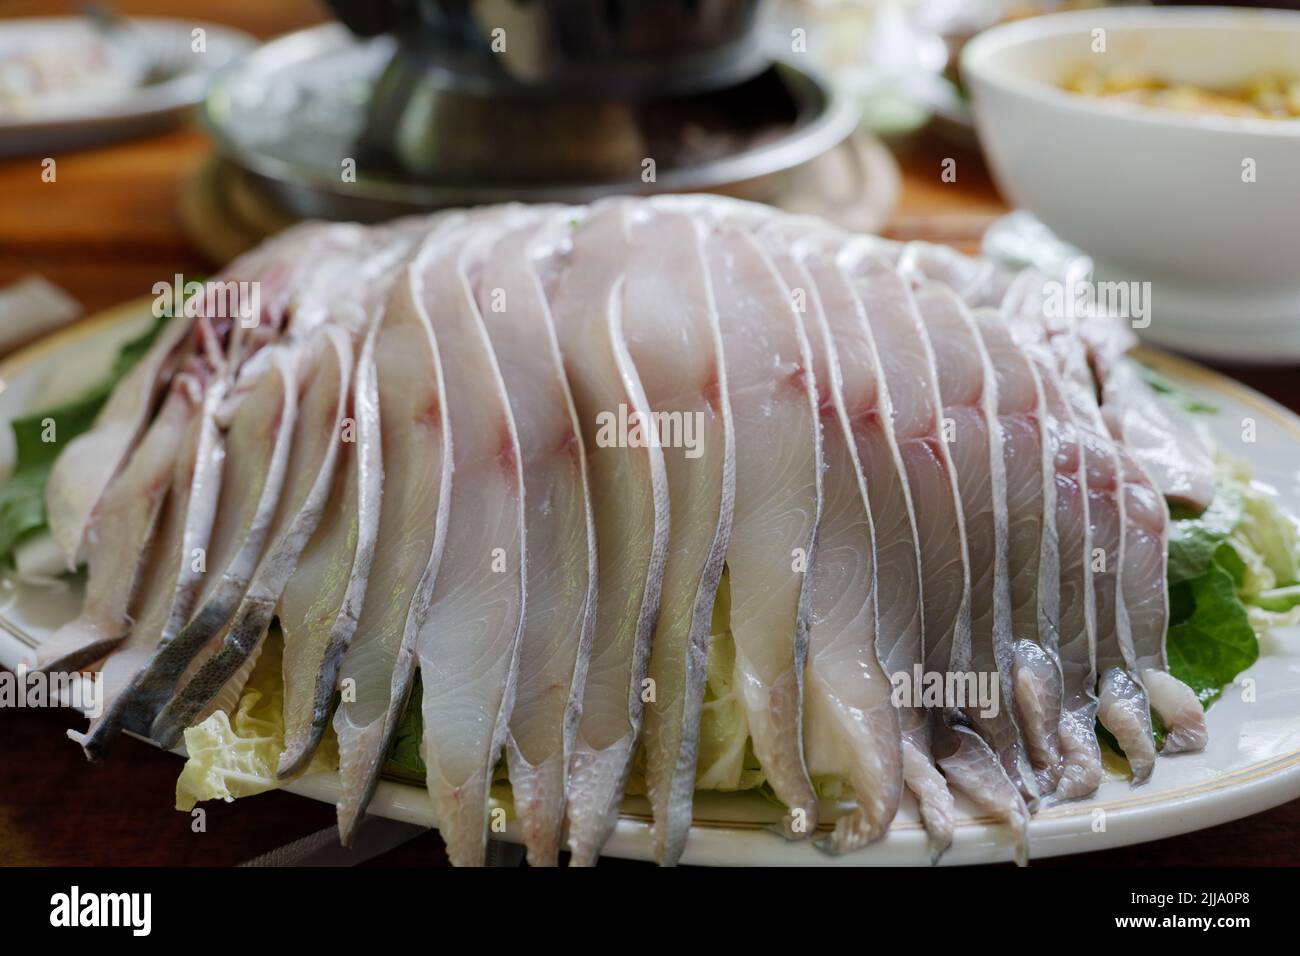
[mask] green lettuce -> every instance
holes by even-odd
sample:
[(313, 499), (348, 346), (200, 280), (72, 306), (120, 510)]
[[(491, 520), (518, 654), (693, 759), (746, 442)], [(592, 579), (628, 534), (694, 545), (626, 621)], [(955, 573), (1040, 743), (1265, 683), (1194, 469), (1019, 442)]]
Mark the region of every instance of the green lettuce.
[(1222, 465), (1214, 503), (1198, 517), (1175, 513), (1171, 524), (1168, 571), (1170, 619), (1167, 643), (1170, 672), (1192, 688), (1205, 706), (1219, 697), (1223, 689), (1258, 658), (1258, 634), (1269, 627), (1300, 620), (1300, 548), (1296, 523), (1279, 508), (1271, 492), (1250, 480), (1249, 470), (1241, 463), (1227, 462)]

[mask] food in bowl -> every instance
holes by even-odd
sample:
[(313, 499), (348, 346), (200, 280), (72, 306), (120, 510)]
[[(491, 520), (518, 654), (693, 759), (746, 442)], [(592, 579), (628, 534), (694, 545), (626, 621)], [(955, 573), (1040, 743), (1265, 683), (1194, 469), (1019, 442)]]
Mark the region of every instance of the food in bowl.
[(1101, 71), (1093, 68), (1079, 70), (1063, 84), (1063, 88), (1081, 94), (1134, 103), (1149, 107), (1180, 112), (1263, 119), (1300, 119), (1300, 80), (1273, 74), (1261, 75), (1238, 87), (1211, 89), (1185, 82), (1168, 82), (1150, 74), (1128, 70)]
[(1084, 65), (1106, 76), (1119, 70), (1212, 91), (1233, 90), (1258, 77), (1300, 78), (1300, 13), (1278, 10), (1133, 7), (1050, 15), (989, 29), (966, 45), (962, 63), (981, 144), (1001, 192), (1013, 203), (1030, 211), (1057, 236), (1091, 256), (1100, 280), (1151, 282), (1154, 319), (1141, 334), (1154, 342), (1219, 359), (1275, 361), (1300, 354), (1292, 335), (1300, 317), (1300, 280), (1293, 251), (1300, 243), (1300, 197), (1292, 172), (1300, 166), (1300, 123), (1283, 120), (1251, 120), (1208, 113), (1119, 106), (1100, 97), (1083, 96), (1061, 87)]

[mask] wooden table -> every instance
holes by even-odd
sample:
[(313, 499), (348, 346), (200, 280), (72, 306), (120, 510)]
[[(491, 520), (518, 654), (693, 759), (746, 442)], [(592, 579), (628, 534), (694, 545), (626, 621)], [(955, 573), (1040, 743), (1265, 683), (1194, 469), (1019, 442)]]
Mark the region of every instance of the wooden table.
[[(330, 825), (334, 808), (288, 794), (272, 793), (229, 805), (209, 804), (206, 833), (191, 833), (189, 816), (171, 810), (180, 760), (133, 739), (123, 739), (109, 761), (89, 767), (63, 731), (77, 721), (70, 712), (44, 711), (0, 712), (0, 864), (123, 865), (227, 865), (240, 862)], [(175, 212), (181, 184), (212, 149), (205, 133), (193, 126), (143, 140), (59, 157), (57, 182), (42, 183), (38, 158), (0, 162), (0, 286), (37, 271), (70, 292), (91, 312), (149, 292), (155, 281), (209, 269), (181, 233)], [(901, 238), (927, 237), (973, 249), (984, 226), (1007, 209), (977, 157), (924, 139), (896, 146), (904, 174), (901, 202), (888, 231)], [(1300, 861), (1300, 805), (1299, 801), (1250, 818), (1183, 837), (1036, 865), (1086, 862), (1106, 865), (1293, 864)], [(178, 9), (267, 37), (320, 20), (320, 9), (305, 0), (202, 2), (122, 2), (114, 6), (125, 13), (179, 16)], [(1238, 378), (1300, 412), (1300, 388), (1294, 370), (1240, 371)], [(429, 834), (376, 859), (377, 863), (408, 864), (446, 861), (438, 837)], [(21, 0), (6, 5), (6, 13), (29, 15), (68, 11), (74, 4)], [(941, 161), (950, 155), (958, 160), (956, 183), (941, 182)]]

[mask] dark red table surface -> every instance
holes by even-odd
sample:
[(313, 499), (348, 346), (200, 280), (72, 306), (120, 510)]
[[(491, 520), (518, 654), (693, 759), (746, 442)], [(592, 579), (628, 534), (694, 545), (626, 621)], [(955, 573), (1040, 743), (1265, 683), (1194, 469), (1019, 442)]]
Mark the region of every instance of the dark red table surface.
[[(271, 793), (229, 804), (207, 804), (207, 832), (192, 833), (189, 816), (172, 810), (180, 759), (132, 739), (123, 740), (109, 761), (90, 766), (63, 731), (81, 723), (70, 711), (0, 711), (0, 865), (232, 865), (331, 825), (333, 807), (288, 794)], [(180, 230), (175, 209), (182, 183), (211, 150), (211, 142), (195, 125), (142, 140), (59, 157), (57, 183), (42, 183), (38, 159), (0, 161), (0, 286), (36, 271), (72, 293), (92, 312), (148, 292), (155, 281), (209, 268)], [(972, 250), (984, 226), (1007, 209), (977, 157), (923, 137), (895, 146), (904, 176), (900, 201), (886, 232), (900, 238), (932, 238)], [(1285, 865), (1300, 862), (1300, 800), (1243, 820), (1155, 843), (1045, 861), (1036, 865)], [(201, 2), (197, 0), (121, 2), (113, 6), (122, 13), (193, 17), (233, 25), (265, 38), (323, 19), (321, 7), (305, 0)], [(1295, 368), (1224, 370), (1292, 409), (1300, 412), (1300, 379)], [(372, 861), (392, 865), (446, 864), (441, 842), (432, 832)], [(0, 15), (45, 15), (72, 11), (73, 3), (19, 0), (5, 4)], [(949, 155), (959, 159), (958, 182), (940, 181), (941, 160)]]

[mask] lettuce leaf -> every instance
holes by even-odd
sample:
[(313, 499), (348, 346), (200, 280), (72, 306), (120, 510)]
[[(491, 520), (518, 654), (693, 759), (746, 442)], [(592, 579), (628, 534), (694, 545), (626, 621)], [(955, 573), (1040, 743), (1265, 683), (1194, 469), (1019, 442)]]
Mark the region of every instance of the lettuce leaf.
[[(262, 651), (233, 714), (218, 710), (196, 726), (186, 729), (184, 737), (188, 758), (176, 785), (176, 809), (188, 812), (200, 801), (215, 799), (229, 801), (279, 788), (283, 783), (276, 774), (279, 758), (284, 748), (283, 691), (282, 673), (283, 639), (277, 626), (266, 637)], [(337, 738), (329, 727), (305, 773), (310, 774), (338, 768)]]
[(1219, 698), (1223, 689), (1256, 660), (1259, 654), (1258, 639), (1245, 605), (1238, 594), (1236, 580), (1228, 567), (1231, 561), (1231, 547), (1224, 544), (1201, 575), (1170, 587), (1171, 624), (1168, 631), (1167, 648), (1170, 672), (1194, 690), (1204, 706)]
[(385, 772), (391, 775), (410, 779), (423, 785), (426, 773), (426, 767), (421, 754), (421, 742), (423, 731), (423, 723), (421, 707), (422, 693), (422, 681), (417, 669), (407, 705), (399, 721), (392, 746), (385, 765)]
[(1300, 622), (1300, 538), (1295, 521), (1280, 509), (1270, 489), (1251, 481), (1247, 465), (1225, 459), (1221, 465), (1215, 500), (1201, 516), (1189, 517), (1175, 513), (1171, 526), (1168, 567), (1170, 622), (1167, 643), (1170, 671), (1196, 692), (1206, 706), (1259, 656), (1258, 633), (1273, 625)]
[(1213, 414), (1219, 412), (1219, 407), (1195, 396), (1154, 369), (1139, 362), (1135, 363), (1139, 374), (1148, 385), (1168, 401), (1186, 413)]
[(734, 681), (735, 665), (735, 644), (730, 629), (730, 598), (729, 571), (724, 568), (713, 610), (705, 692), (701, 713), (696, 780), (696, 789), (730, 791), (756, 788), (764, 782), (764, 775), (753, 752), (745, 711)]

